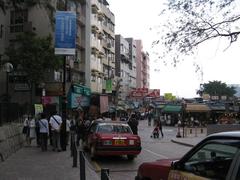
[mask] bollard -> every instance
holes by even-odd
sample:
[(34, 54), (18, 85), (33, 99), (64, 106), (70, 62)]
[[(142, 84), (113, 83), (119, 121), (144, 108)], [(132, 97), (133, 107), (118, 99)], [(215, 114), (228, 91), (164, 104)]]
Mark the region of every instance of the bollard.
[(195, 137), (197, 137), (197, 127), (195, 127)]
[(203, 133), (203, 129), (201, 127), (201, 133)]
[(73, 166), (71, 167), (77, 167), (77, 149), (75, 143), (73, 145)]
[(79, 156), (80, 168), (80, 180), (86, 180), (85, 169), (85, 164), (84, 153), (81, 149), (79, 152)]
[(190, 129), (190, 134), (192, 134), (192, 129)]
[(3, 163), (4, 159), (2, 153), (0, 153), (1, 160)]
[(73, 153), (74, 149), (73, 151), (74, 144), (73, 146), (74, 142), (74, 136), (73, 138), (74, 134), (72, 132), (71, 135), (70, 148), (71, 152), (70, 156), (73, 157)]
[(109, 180), (109, 169), (108, 168), (105, 168), (101, 169), (101, 180)]

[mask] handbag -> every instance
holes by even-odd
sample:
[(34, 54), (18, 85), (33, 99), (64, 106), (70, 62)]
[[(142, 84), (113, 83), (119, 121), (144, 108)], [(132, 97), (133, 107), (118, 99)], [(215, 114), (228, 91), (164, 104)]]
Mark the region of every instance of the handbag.
[(28, 130), (28, 126), (23, 126), (22, 132), (23, 134), (27, 134)]

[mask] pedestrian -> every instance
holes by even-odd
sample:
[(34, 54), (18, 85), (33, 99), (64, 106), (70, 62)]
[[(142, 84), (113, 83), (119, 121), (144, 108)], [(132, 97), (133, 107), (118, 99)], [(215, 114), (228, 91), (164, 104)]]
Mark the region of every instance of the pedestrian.
[(28, 118), (29, 117), (25, 117), (23, 125), (23, 129), (22, 132), (25, 136), (27, 145), (29, 146), (30, 144), (30, 138), (29, 137), (30, 133), (30, 129), (29, 125), (30, 127), (30, 122)]
[(29, 118), (30, 119), (29, 124), (29, 145), (31, 145), (32, 139), (33, 141), (36, 137), (36, 122), (34, 117), (30, 115)]
[(49, 128), (48, 119), (47, 121), (45, 113), (41, 113), (41, 116), (39, 122), (38, 120), (39, 126), (40, 139), (41, 145), (41, 150), (43, 151), (47, 151), (47, 145), (49, 132)]
[(148, 126), (151, 126), (152, 116), (152, 112), (150, 111), (149, 110), (147, 115), (148, 121)]
[(137, 135), (138, 133), (138, 120), (136, 118), (135, 114), (132, 114), (129, 119), (128, 121), (128, 125), (129, 125), (133, 132), (133, 134)]
[(69, 145), (69, 137), (71, 124), (69, 118), (69, 116), (67, 116), (66, 121), (66, 145)]
[(84, 115), (84, 111), (82, 109), (78, 109), (78, 112), (76, 118), (75, 117), (76, 122), (76, 126), (77, 142), (76, 141), (77, 146), (78, 146), (83, 143), (85, 134)]
[(54, 111), (54, 112), (50, 118), (49, 124), (51, 125), (53, 146), (53, 151), (57, 151), (56, 150), (59, 152), (61, 151), (60, 146), (61, 148), (60, 143), (60, 132), (62, 123), (62, 119), (60, 115), (57, 115), (57, 111)]
[(159, 116), (158, 118), (157, 125), (159, 129), (159, 133), (160, 132), (163, 139), (164, 136), (162, 128), (162, 124)]
[(36, 139), (37, 146), (40, 147), (41, 146), (41, 142), (39, 141), (41, 141), (40, 134), (40, 130), (39, 121), (41, 117), (41, 114), (37, 114), (39, 115), (35, 117), (35, 121), (36, 125), (35, 125)]

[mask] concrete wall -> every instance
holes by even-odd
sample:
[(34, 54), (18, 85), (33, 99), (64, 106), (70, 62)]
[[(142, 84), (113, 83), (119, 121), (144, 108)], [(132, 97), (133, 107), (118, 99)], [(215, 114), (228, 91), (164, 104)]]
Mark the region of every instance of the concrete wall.
[(24, 137), (22, 133), (22, 124), (16, 123), (12, 123), (12, 124), (0, 126), (0, 163), (10, 156), (10, 155), (14, 153), (22, 147), (24, 141)]
[(207, 128), (207, 135), (219, 132), (232, 131), (240, 130), (240, 124), (232, 124), (234, 125), (230, 124), (214, 124), (212, 125), (208, 125)]

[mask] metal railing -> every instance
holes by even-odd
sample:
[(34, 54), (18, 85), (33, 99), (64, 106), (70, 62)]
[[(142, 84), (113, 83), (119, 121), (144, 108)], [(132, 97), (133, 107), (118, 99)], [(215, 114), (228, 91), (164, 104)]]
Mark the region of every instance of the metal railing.
[(79, 154), (79, 162), (80, 176), (80, 180), (86, 180), (86, 169), (90, 172), (91, 176), (94, 176), (94, 179), (97, 180), (97, 179), (102, 180), (111, 180), (110, 176), (109, 175), (109, 169), (107, 168), (102, 168), (101, 171), (101, 177), (99, 177), (99, 176), (94, 168), (86, 157), (82, 147), (80, 147), (79, 152), (79, 153), (78, 152), (76, 142), (76, 134), (75, 132), (71, 132), (71, 142), (70, 146), (71, 152), (71, 156), (73, 159), (73, 163), (72, 167), (74, 168), (77, 167), (78, 163), (78, 154)]
[(2, 102), (4, 103), (0, 103), (0, 126), (2, 126), (4, 124), (19, 121), (19, 120), (23, 115), (27, 113), (27, 109), (25, 105), (21, 105), (17, 103), (8, 103)]

